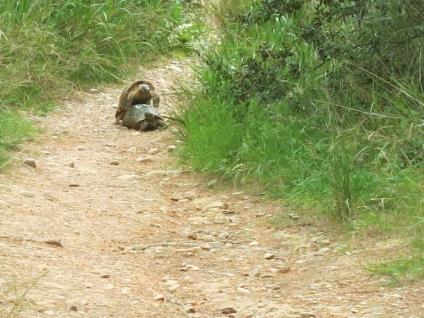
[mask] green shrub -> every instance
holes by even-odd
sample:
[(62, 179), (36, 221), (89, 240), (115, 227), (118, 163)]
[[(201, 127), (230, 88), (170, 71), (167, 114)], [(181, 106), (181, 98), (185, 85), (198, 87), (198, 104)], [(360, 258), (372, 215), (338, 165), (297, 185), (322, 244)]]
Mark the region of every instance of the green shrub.
[[(356, 229), (405, 232), (411, 234), (410, 230), (423, 215), (423, 202), (424, 106), (422, 77), (424, 26), (417, 12), (422, 12), (424, 8), (421, 1), (307, 1), (239, 0), (217, 8), (224, 30), (219, 46), (203, 53), (203, 67), (198, 73), (202, 88), (196, 92), (182, 115), (181, 133), (186, 142), (183, 158), (198, 169), (222, 174), (244, 183), (261, 183), (273, 195), (325, 211), (338, 218), (349, 222)], [(220, 122), (224, 122), (226, 136), (230, 136), (227, 144), (222, 132), (216, 133)]]

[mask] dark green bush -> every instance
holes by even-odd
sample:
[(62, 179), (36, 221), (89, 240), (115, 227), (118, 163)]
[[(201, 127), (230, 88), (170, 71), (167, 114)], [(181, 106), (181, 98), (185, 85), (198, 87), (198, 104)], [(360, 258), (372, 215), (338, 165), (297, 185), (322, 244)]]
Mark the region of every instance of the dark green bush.
[[(423, 20), (420, 16), (424, 9), (424, 2), (411, 0), (403, 1), (353, 1), (331, 0), (311, 2), (307, 1), (238, 0), (233, 4), (238, 10), (219, 11), (223, 17), (223, 34), (220, 45), (203, 55), (204, 67), (198, 74), (203, 88), (195, 93), (192, 103), (182, 115), (184, 137), (188, 142), (183, 152), (184, 158), (203, 171), (216, 172), (243, 182), (261, 182), (273, 195), (320, 207), (343, 219), (351, 222), (357, 228), (365, 227), (396, 228), (413, 223), (423, 212), (423, 184), (420, 177), (423, 173), (424, 134), (423, 59)], [(210, 125), (219, 130), (219, 121), (209, 120), (196, 127), (194, 120), (204, 117), (217, 118), (226, 121), (225, 132), (229, 138), (223, 150), (221, 146), (222, 134), (199, 134), (199, 130), (206, 131)], [(218, 144), (220, 152), (215, 151)]]

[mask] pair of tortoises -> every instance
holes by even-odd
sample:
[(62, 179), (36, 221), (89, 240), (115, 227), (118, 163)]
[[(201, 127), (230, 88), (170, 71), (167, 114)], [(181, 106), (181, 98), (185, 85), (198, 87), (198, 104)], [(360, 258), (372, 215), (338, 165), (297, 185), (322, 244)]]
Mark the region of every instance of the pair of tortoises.
[(158, 110), (160, 100), (159, 96), (155, 91), (153, 84), (145, 80), (141, 80), (133, 83), (123, 90), (120, 96), (118, 107), (115, 116), (117, 124), (122, 121), (122, 125), (135, 130), (146, 131), (153, 130), (164, 127), (165, 125), (164, 121)]

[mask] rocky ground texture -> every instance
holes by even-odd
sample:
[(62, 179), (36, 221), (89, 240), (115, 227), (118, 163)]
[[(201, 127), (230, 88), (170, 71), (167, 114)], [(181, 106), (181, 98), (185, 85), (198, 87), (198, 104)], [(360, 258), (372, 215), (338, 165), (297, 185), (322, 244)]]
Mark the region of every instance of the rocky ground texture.
[[(162, 131), (139, 133), (113, 124), (113, 116), (121, 88), (113, 87), (78, 94), (65, 103), (64, 108), (39, 121), (46, 131), (40, 141), (27, 146), (25, 150), (17, 155), (10, 169), (0, 175), (0, 317), (234, 317), (238, 318), (343, 317), (424, 317), (424, 284), (395, 288), (383, 287), (382, 280), (369, 275), (363, 268), (372, 256), (378, 254), (390, 244), (355, 247), (338, 242), (323, 228), (298, 221), (282, 229), (274, 229), (269, 221), (278, 213), (293, 213), (278, 203), (265, 202), (234, 189), (211, 189), (205, 180), (177, 166), (174, 153), (179, 144), (171, 133), (172, 127)], [(168, 61), (152, 69), (142, 71), (140, 77), (153, 80), (162, 98), (162, 109), (166, 111), (176, 103), (172, 88), (181, 78), (188, 78), (190, 61)], [(292, 214), (291, 218), (296, 221), (298, 215)]]

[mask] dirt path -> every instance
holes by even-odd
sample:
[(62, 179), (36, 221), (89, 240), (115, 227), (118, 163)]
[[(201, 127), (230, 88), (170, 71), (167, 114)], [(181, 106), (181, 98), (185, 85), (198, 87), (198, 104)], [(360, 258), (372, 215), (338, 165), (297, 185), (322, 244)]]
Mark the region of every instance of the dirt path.
[[(168, 150), (175, 141), (169, 130), (145, 133), (134, 132), (112, 124), (114, 110), (120, 89), (108, 89), (82, 94), (60, 111), (41, 121), (46, 130), (44, 140), (31, 146), (32, 156), (36, 157), (37, 167), (33, 168), (18, 164), (0, 178), (0, 317), (257, 317), (424, 317), (423, 284), (405, 288), (383, 288), (380, 281), (370, 277), (361, 269), (372, 250), (350, 249), (334, 242), (318, 229), (305, 225), (277, 231), (267, 226), (268, 217), (281, 212), (281, 208), (271, 203), (263, 203), (240, 192), (210, 190), (201, 179), (175, 167), (175, 160)], [(175, 79), (186, 77), (189, 62), (172, 61), (144, 73), (142, 77), (154, 79), (168, 106), (173, 104), (170, 88)]]

